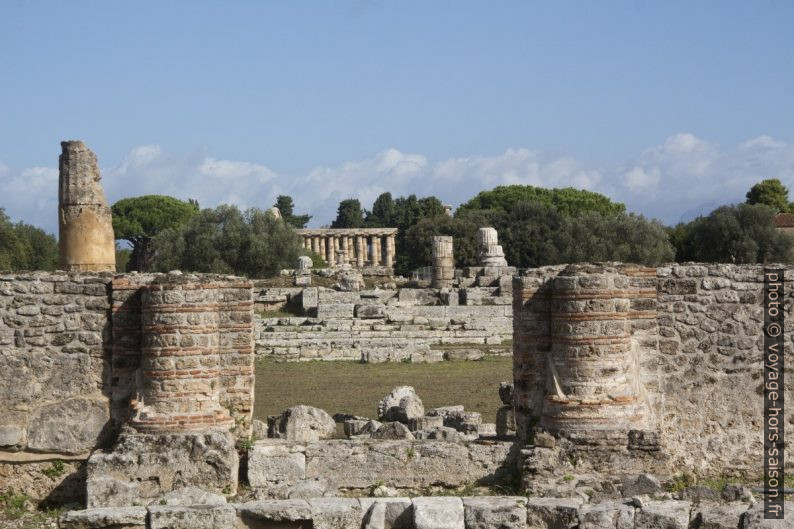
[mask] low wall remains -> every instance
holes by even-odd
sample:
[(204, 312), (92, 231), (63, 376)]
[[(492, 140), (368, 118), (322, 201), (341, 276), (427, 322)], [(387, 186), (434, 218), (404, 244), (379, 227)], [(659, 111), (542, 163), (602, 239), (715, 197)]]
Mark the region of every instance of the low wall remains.
[(479, 359), (484, 354), (509, 354), (512, 335), (512, 281), (510, 276), (482, 276), (479, 269), (466, 270), (472, 277), (461, 275), (453, 289), (410, 288), (343, 291), (320, 287), (270, 288), (262, 290), (256, 300), (257, 306), (269, 310), (290, 310), (295, 316), (267, 317), (267, 312), (258, 316), (256, 323), (256, 355), (283, 360), (349, 360), (367, 362), (399, 361), (432, 362), (448, 359)]

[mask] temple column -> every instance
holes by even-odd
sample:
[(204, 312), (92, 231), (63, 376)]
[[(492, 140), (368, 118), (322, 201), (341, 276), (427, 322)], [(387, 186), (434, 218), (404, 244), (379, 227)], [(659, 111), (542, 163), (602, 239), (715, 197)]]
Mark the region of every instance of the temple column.
[(363, 268), (364, 266), (366, 251), (366, 244), (364, 238), (360, 235), (355, 235), (357, 255), (356, 253), (356, 266), (359, 268)]
[(395, 252), (394, 235), (388, 235), (386, 238), (386, 260), (385, 265), (391, 268), (394, 264)]
[(327, 258), (326, 260), (329, 266), (335, 266), (336, 249), (335, 246), (335, 236), (331, 235), (327, 237), (327, 245), (326, 254)]
[(327, 262), (326, 246), (326, 242), (325, 237), (319, 236), (318, 239), (318, 246), (319, 250), (318, 254)]
[(350, 251), (349, 244), (349, 237), (345, 235), (341, 237), (342, 255), (343, 253), (342, 261), (344, 264), (348, 264), (350, 260), (349, 249)]
[(317, 237), (316, 236), (312, 236), (310, 237), (311, 243), (311, 248), (312, 252), (319, 255), (320, 253), (319, 245), (319, 241)]
[(380, 266), (380, 236), (374, 235), (371, 238), (371, 266)]

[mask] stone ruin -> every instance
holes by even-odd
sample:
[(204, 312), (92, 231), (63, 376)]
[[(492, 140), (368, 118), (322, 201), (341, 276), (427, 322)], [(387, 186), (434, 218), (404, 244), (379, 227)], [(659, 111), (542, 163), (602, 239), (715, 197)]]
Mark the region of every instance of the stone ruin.
[(110, 209), (100, 182), (100, 175), (96, 155), (81, 141), (61, 141), (62, 152), (59, 161), (59, 268), (69, 271), (115, 271), (115, 242)]
[[(763, 266), (680, 264), (651, 268), (618, 263), (549, 266), (524, 271), (511, 277), (514, 381), (498, 387), (503, 404), (492, 427), (466, 410), (450, 407), (427, 410), (410, 387), (398, 387), (382, 400), (377, 419), (330, 414), (299, 405), (264, 424), (253, 424), (254, 302), (252, 284), (242, 278), (174, 273), (152, 275), (83, 271), (0, 275), (0, 477), (5, 483), (32, 483), (52, 499), (82, 489), (88, 509), (67, 512), (59, 519), (60, 528), (214, 528), (239, 527), (392, 528), (673, 529), (791, 527), (790, 522), (764, 520), (761, 506), (748, 488), (732, 484), (719, 491), (697, 485), (670, 492), (662, 487), (683, 470), (699, 477), (751, 479), (760, 466), (762, 399), (756, 397), (763, 365), (761, 292)], [(54, 458), (88, 463), (60, 477), (42, 472)], [(791, 323), (794, 269), (786, 267), (786, 312)], [(446, 269), (452, 246), (441, 240), (437, 264)], [(75, 251), (72, 247), (73, 264), (95, 266), (101, 262)], [(469, 496), (475, 491), (508, 491), (519, 496)], [(252, 490), (229, 503), (245, 479)], [(785, 334), (785, 349), (790, 352), (793, 335)], [(439, 493), (464, 496), (403, 497)], [(251, 441), (252, 430), (267, 438)], [(336, 438), (340, 425), (346, 438)]]
[(508, 267), (502, 247), (498, 243), (498, 235), (496, 230), (491, 227), (479, 228), (478, 235), (478, 256), (480, 264), (485, 267)]

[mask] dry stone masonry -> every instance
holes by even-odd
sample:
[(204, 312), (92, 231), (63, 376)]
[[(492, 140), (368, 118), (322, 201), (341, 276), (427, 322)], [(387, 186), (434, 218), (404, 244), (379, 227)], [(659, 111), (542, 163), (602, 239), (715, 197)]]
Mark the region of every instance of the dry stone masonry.
[(115, 241), (110, 210), (103, 190), (100, 184), (100, 175), (96, 157), (92, 151), (81, 141), (61, 141), (62, 153), (59, 160), (59, 241), (60, 268), (69, 271), (115, 271)]

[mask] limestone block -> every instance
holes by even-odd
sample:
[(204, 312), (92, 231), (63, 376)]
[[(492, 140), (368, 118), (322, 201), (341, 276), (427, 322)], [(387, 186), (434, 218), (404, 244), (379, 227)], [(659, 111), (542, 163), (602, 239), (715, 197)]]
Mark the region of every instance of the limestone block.
[(424, 415), (424, 408), (421, 401), (412, 386), (400, 386), (395, 388), (385, 397), (380, 402), (378, 406), (378, 415), (379, 419), (392, 421), (399, 420), (401, 416), (405, 416), (406, 420)]
[(44, 452), (56, 452), (68, 454), (80, 454), (91, 450), (102, 441), (102, 432), (109, 419), (109, 409), (107, 401), (78, 398), (63, 401), (40, 408), (31, 416), (31, 422), (28, 432), (28, 449)]
[(415, 529), (464, 529), (465, 525), (463, 501), (459, 498), (455, 497), (419, 497), (413, 499), (413, 519)]
[(231, 528), (235, 527), (237, 522), (237, 516), (235, 507), (231, 505), (205, 505), (188, 507), (154, 506), (148, 507), (149, 519), (149, 529), (206, 529)]
[(382, 304), (360, 304), (355, 306), (355, 314), (357, 318), (368, 319), (380, 319), (386, 317), (386, 306)]
[(497, 411), (496, 418), (496, 435), (501, 437), (516, 436), (516, 430), (515, 411), (512, 405), (500, 407)]
[(662, 490), (661, 484), (657, 478), (650, 474), (641, 474), (636, 476), (632, 476), (625, 479), (622, 484), (621, 490), (624, 497), (630, 497), (642, 495), (654, 495)]
[(791, 529), (792, 525), (790, 517), (792, 512), (794, 512), (794, 502), (790, 501), (785, 501), (784, 509), (786, 514), (785, 519), (771, 520), (764, 519), (763, 501), (760, 501), (748, 509), (744, 515), (739, 529)]
[(269, 488), (282, 485), (291, 486), (296, 484), (305, 478), (306, 464), (304, 450), (304, 446), (287, 442), (273, 441), (261, 441), (254, 443), (249, 452), (248, 465), (248, 481), (253, 488)]
[(527, 527), (534, 529), (571, 529), (577, 526), (579, 522), (578, 517), (578, 511), (584, 501), (580, 498), (529, 498), (527, 504)]
[(692, 525), (701, 529), (735, 529), (740, 527), (740, 521), (747, 508), (747, 504), (739, 503), (701, 502), (694, 505), (691, 515)]
[(296, 524), (283, 523), (284, 528), (302, 528), (307, 529), (311, 527), (312, 513), (312, 507), (306, 500), (298, 499), (290, 499), (288, 500), (258, 500), (235, 505), (238, 514), (245, 527), (253, 528), (266, 526), (265, 522), (299, 522)]
[(22, 426), (7, 424), (5, 425), (0, 425), (0, 449), (15, 451), (24, 447), (25, 443), (25, 430)]
[(364, 287), (363, 275), (359, 272), (349, 271), (340, 274), (338, 282), (334, 285), (334, 289), (345, 292), (357, 292)]
[(350, 498), (312, 498), (307, 500), (310, 505), (312, 513), (312, 529), (337, 529), (360, 528), (362, 524), (363, 514), (361, 505), (358, 499)]
[(382, 424), (381, 422), (373, 420), (362, 420), (352, 419), (344, 422), (344, 431), (347, 436), (368, 435), (372, 434), (380, 428)]
[(373, 433), (371, 435), (372, 439), (389, 440), (398, 440), (402, 439), (411, 440), (415, 438), (407, 426), (399, 422), (386, 422)]
[(354, 318), (354, 309), (355, 305), (352, 303), (325, 303), (321, 302), (317, 307), (317, 318), (322, 319)]
[(366, 440), (362, 441), (333, 440), (307, 444), (306, 450), (306, 479), (328, 478), (334, 486), (350, 489), (369, 489), (379, 481), (388, 486), (400, 488), (418, 488), (431, 485), (454, 487), (470, 482), (470, 456), (468, 448), (463, 444), (435, 441), (384, 441)]
[(421, 416), (410, 419), (408, 423), (409, 429), (413, 432), (435, 428), (442, 427), (443, 425), (443, 417), (437, 417)]
[(633, 529), (634, 525), (634, 507), (625, 503), (615, 502), (604, 502), (596, 504), (586, 504), (581, 507), (578, 514), (579, 520), (579, 529)]
[(294, 276), (293, 284), (296, 286), (306, 287), (311, 286), (312, 282), (310, 274), (299, 274)]
[(321, 409), (305, 405), (297, 405), (285, 410), (277, 421), (276, 428), (278, 438), (298, 442), (307, 442), (330, 438), (334, 435), (336, 427), (334, 420), (328, 413)]
[(436, 427), (427, 428), (414, 432), (415, 439), (426, 440), (434, 440), (452, 442), (463, 442), (467, 440), (466, 436), (465, 436), (453, 428), (442, 426)]
[(493, 437), (497, 436), (497, 432), (496, 423), (481, 423), (478, 428), (478, 433), (480, 437)]
[(452, 349), (444, 352), (444, 359), (451, 361), (478, 361), (485, 358), (485, 353), (479, 349)]
[(409, 498), (361, 498), (362, 509), (365, 513), (362, 525), (363, 529), (413, 529), (413, 518), (412, 503)]
[(440, 301), (437, 293), (430, 289), (419, 289), (403, 288), (398, 290), (398, 300), (401, 305), (435, 305)]
[(119, 529), (145, 529), (147, 512), (146, 507), (114, 507), (112, 508), (100, 508), (69, 511), (60, 516), (58, 520), (58, 528), (63, 529), (104, 529), (108, 528)]
[(205, 491), (197, 487), (189, 486), (168, 492), (155, 499), (148, 505), (169, 506), (219, 505), (228, 504), (225, 496), (215, 493)]
[(463, 497), (465, 529), (525, 529), (527, 515), (526, 506), (527, 498), (523, 497)]
[(205, 433), (157, 434), (126, 433), (121, 435), (112, 452), (95, 451), (87, 462), (87, 503), (89, 508), (146, 505), (163, 494), (179, 488), (194, 486), (207, 491), (218, 493), (236, 493), (239, 461), (232, 436), (223, 432)]
[(305, 313), (309, 311), (318, 307), (318, 288), (303, 288), (301, 296), (301, 305), (304, 312)]
[(635, 516), (635, 529), (656, 529), (660, 528), (671, 529), (687, 529), (689, 526), (691, 503), (687, 501), (667, 500), (669, 501), (649, 501), (645, 503), (641, 509), (637, 509)]

